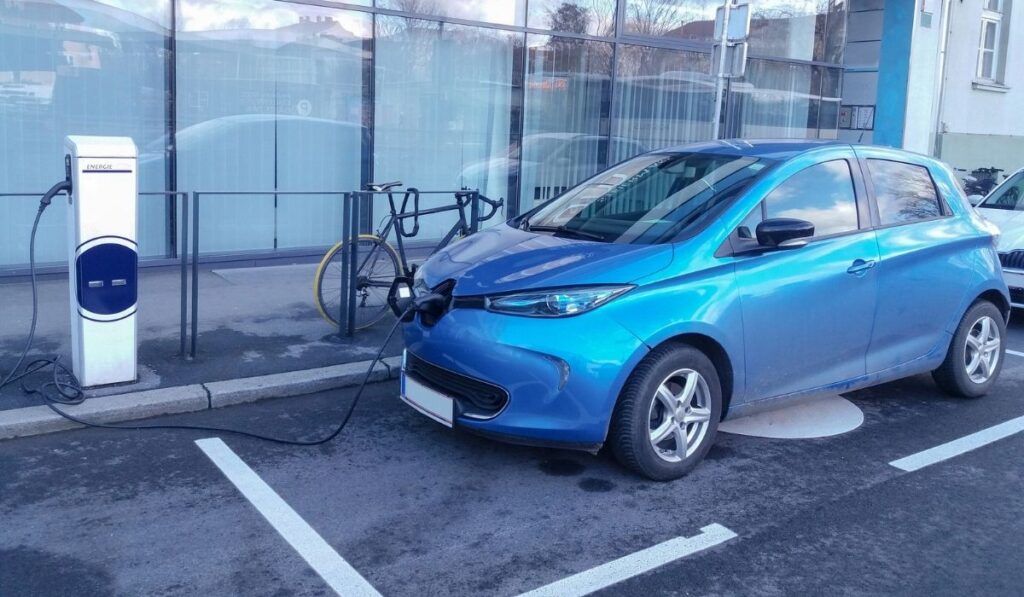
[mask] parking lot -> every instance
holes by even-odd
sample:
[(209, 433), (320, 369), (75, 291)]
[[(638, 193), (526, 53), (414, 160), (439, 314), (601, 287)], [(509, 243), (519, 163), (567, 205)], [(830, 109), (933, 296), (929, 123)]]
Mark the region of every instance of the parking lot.
[[(1005, 367), (993, 393), (976, 401), (941, 396), (926, 375), (846, 395), (865, 412), (865, 424), (851, 433), (815, 440), (773, 440), (721, 433), (707, 460), (683, 480), (659, 485), (624, 472), (610, 457), (505, 445), (445, 429), (398, 402), (396, 382), (370, 386), (349, 428), (336, 441), (317, 448), (286, 447), (242, 438), (187, 431), (138, 432), (90, 429), (0, 443), (0, 586), (4, 595), (74, 594), (79, 595), (315, 595), (375, 590), (384, 595), (515, 595), (547, 586), (546, 594), (577, 594), (598, 588), (615, 595), (854, 594), (1018, 594), (1024, 581), (1024, 433), (1015, 433), (972, 450), (954, 446), (944, 459), (909, 473), (889, 463), (989, 428), (1024, 417), (1024, 324), (1018, 311), (1010, 335)], [(353, 394), (348, 390), (163, 418), (167, 422), (225, 425), (289, 436), (313, 437), (331, 428)]]

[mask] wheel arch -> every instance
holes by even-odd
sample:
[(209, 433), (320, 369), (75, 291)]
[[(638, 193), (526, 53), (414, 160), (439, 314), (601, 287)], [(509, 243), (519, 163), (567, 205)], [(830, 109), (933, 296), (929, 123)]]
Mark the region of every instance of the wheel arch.
[(651, 350), (670, 344), (685, 344), (693, 347), (704, 353), (712, 362), (720, 378), (723, 401), (722, 410), (722, 418), (726, 418), (734, 391), (736, 380), (736, 373), (733, 362), (725, 348), (719, 341), (708, 335), (697, 332), (684, 332), (663, 340)]
[(989, 289), (980, 293), (971, 303), (971, 306), (981, 300), (985, 300), (994, 304), (999, 309), (1003, 316), (1005, 324), (1009, 322), (1011, 311), (1011, 306), (1009, 301), (1003, 293), (995, 289)]

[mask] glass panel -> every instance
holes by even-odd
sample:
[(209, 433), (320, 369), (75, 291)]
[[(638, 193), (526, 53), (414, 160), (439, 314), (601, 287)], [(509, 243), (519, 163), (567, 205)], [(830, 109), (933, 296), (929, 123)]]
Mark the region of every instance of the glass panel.
[(1024, 211), (1024, 172), (1021, 172), (1005, 182), (986, 198), (980, 207), (1005, 210)]
[(985, 0), (984, 4), (985, 10), (993, 11), (996, 12), (1000, 12), (1001, 8), (1001, 0)]
[(846, 160), (835, 160), (812, 166), (795, 174), (773, 190), (765, 199), (765, 207), (768, 218), (795, 218), (812, 222), (815, 226), (814, 236), (823, 236), (851, 231), (858, 228), (857, 206), (850, 167)]
[(818, 111), (822, 69), (808, 65), (753, 59), (749, 61), (745, 78), (731, 80), (726, 102), (727, 118), (726, 136), (749, 138), (815, 138), (818, 133)]
[(692, 153), (657, 153), (636, 157), (601, 173), (542, 207), (528, 219), (528, 230), (561, 236), (606, 242), (618, 242), (647, 244), (667, 241), (697, 232), (719, 214), (722, 207), (741, 194), (772, 162), (755, 157)]
[(606, 43), (537, 35), (530, 35), (526, 84), (525, 120), (520, 170), (521, 191), (520, 210), (525, 211), (536, 202), (548, 199), (605, 167), (608, 162), (608, 112), (612, 58), (612, 45)]
[[(364, 115), (364, 62), (367, 58), (370, 15), (267, 0), (219, 0), (211, 11), (209, 0), (179, 0), (177, 135), (179, 188), (203, 191), (340, 191), (358, 189), (366, 166)], [(208, 196), (201, 199), (200, 226), (201, 251), (212, 252), (327, 245), (341, 237), (341, 199), (336, 196), (279, 196), (254, 194), (231, 196)]]
[(751, 54), (795, 59), (825, 61), (841, 64), (843, 39), (845, 35), (845, 2), (841, 0), (752, 0), (752, 11), (749, 41)]
[(656, 37), (660, 37), (709, 43), (713, 41), (715, 12), (718, 7), (723, 5), (723, 0), (620, 0), (625, 2), (625, 32), (629, 34)]
[(523, 25), (526, 1), (522, 0), (377, 0), (377, 6), (381, 8), (397, 10), (405, 12), (487, 22), (508, 25)]
[(614, 35), (615, 0), (531, 0), (529, 4), (528, 27), (599, 36), (610, 36)]
[(983, 78), (990, 79), (994, 78), (993, 73), (993, 64), (994, 54), (992, 51), (982, 50), (982, 62), (980, 76)]
[(715, 95), (715, 83), (709, 72), (709, 54), (639, 46), (621, 45), (619, 49), (612, 130), (612, 163), (648, 150), (712, 138)]
[[(170, 10), (167, 0), (113, 0), (71, 3), (47, 0), (32, 2), (0, 2), (0, 192), (42, 193), (56, 182), (64, 179), (64, 138), (67, 134), (130, 136), (140, 149), (164, 135), (167, 125), (166, 91), (167, 63), (166, 48)], [(0, 198), (0, 267), (28, 264), (28, 233), (38, 207), (38, 197)], [(168, 203), (164, 197), (142, 197), (139, 209), (139, 240), (142, 257), (168, 255), (167, 221)], [(66, 201), (54, 201), (41, 222), (37, 242), (38, 262), (66, 262)], [(166, 191), (167, 155), (162, 147), (140, 174), (139, 191)]]
[[(490, 198), (509, 197), (510, 176), (516, 153), (511, 135), (513, 86), (521, 61), (523, 36), (499, 30), (453, 25), (398, 17), (378, 16), (376, 45), (375, 178), (379, 180), (399, 180), (423, 190), (453, 190), (463, 186), (477, 188)], [(421, 220), (421, 238), (440, 238), (453, 223), (454, 214), (429, 216)], [(452, 203), (452, 197), (425, 197), (421, 207)], [(497, 215), (490, 223), (501, 221)]]
[(875, 192), (881, 225), (910, 223), (916, 221), (941, 216), (941, 210), (934, 185), (927, 169), (921, 166), (886, 160), (868, 159), (868, 167)]
[(993, 21), (983, 21), (983, 48), (990, 50), (994, 50), (996, 44), (997, 32), (997, 23)]

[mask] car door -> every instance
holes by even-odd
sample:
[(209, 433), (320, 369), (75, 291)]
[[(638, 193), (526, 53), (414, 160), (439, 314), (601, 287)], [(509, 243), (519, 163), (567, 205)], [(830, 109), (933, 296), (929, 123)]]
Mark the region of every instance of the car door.
[[(871, 229), (866, 194), (854, 154), (849, 150), (831, 152), (781, 181), (747, 217), (734, 234), (737, 256), (735, 268), (742, 304), (748, 400), (791, 394), (859, 377), (865, 373), (865, 361), (877, 297), (877, 275), (875, 269), (879, 256), (874, 233)], [(760, 251), (754, 236), (757, 224), (765, 218), (795, 217), (815, 223), (815, 234), (804, 247)]]
[(867, 357), (867, 373), (883, 371), (926, 356), (936, 350), (944, 350), (949, 341), (946, 329), (957, 313), (966, 291), (963, 281), (972, 279), (969, 273), (975, 266), (962, 248), (973, 232), (962, 220), (955, 218), (938, 191), (925, 162), (915, 163), (913, 156), (902, 153), (894, 155), (883, 149), (857, 148), (868, 188), (872, 196), (872, 216), (875, 220), (880, 257), (878, 272), (879, 295), (872, 340)]

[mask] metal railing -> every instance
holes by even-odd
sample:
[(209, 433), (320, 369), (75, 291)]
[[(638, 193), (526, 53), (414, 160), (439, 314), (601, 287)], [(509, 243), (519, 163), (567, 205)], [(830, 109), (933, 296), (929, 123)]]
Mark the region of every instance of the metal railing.
[[(139, 197), (161, 197), (165, 199), (172, 198), (181, 200), (182, 220), (181, 232), (183, 241), (177, 246), (177, 257), (172, 250), (168, 256), (172, 258), (176, 257), (180, 260), (181, 278), (181, 299), (179, 329), (179, 356), (186, 356), (187, 304), (188, 254), (187, 248), (188, 230), (188, 205), (189, 193), (184, 191), (151, 191), (151, 192), (138, 192)], [(22, 197), (41, 198), (44, 192), (36, 193), (0, 193), (0, 199), (11, 197)], [(172, 239), (174, 234), (173, 230), (171, 234)], [(177, 209), (176, 205), (171, 209)]]
[[(236, 196), (332, 196), (342, 198), (342, 248), (341, 297), (338, 318), (338, 337), (354, 337), (357, 299), (357, 273), (358, 243), (352, 240), (357, 239), (362, 229), (369, 230), (373, 217), (375, 198), (388, 195), (387, 191), (181, 191), (139, 192), (140, 197), (158, 197), (178, 199), (173, 208), (180, 213), (178, 230), (171, 232), (172, 236), (180, 234), (174, 251), (169, 256), (177, 259), (180, 275), (179, 355), (191, 359), (196, 358), (198, 348), (200, 236), (200, 208), (204, 198)], [(480, 218), (479, 191), (461, 189), (456, 191), (419, 191), (420, 195), (455, 195), (459, 193), (469, 197), (469, 215), (467, 224), (471, 234), (479, 230)], [(458, 210), (455, 204), (418, 210), (418, 217)], [(0, 198), (15, 197), (41, 197), (44, 193), (0, 193)], [(396, 229), (396, 243), (402, 248), (402, 234)], [(401, 195), (406, 190), (394, 190), (392, 194)], [(402, 268), (407, 267), (402, 249)], [(410, 214), (403, 217), (414, 217)]]

